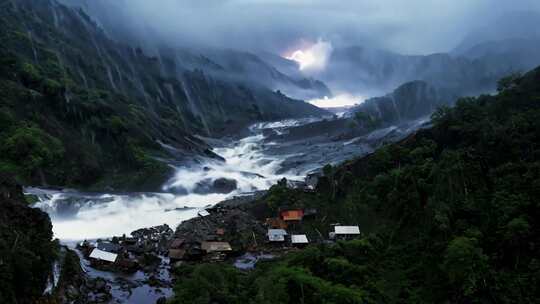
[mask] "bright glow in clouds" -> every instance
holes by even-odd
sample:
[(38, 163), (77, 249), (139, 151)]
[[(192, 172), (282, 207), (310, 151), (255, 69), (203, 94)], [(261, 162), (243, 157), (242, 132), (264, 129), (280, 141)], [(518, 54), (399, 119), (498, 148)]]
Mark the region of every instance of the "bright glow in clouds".
[(290, 60), (296, 61), (299, 65), (299, 70), (307, 72), (316, 72), (324, 70), (326, 66), (328, 59), (332, 52), (333, 48), (331, 43), (319, 39), (317, 43), (313, 44), (307, 48), (294, 51), (291, 55), (285, 57)]
[(323, 108), (344, 107), (351, 106), (362, 103), (366, 99), (361, 96), (354, 96), (347, 93), (342, 93), (344, 94), (339, 94), (331, 98), (326, 97), (319, 99), (314, 99), (307, 101), (310, 103), (318, 107)]

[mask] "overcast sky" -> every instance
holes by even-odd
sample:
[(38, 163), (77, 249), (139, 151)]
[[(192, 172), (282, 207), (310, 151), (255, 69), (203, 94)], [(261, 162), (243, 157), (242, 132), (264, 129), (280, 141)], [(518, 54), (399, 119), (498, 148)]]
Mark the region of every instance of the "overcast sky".
[[(409, 54), (421, 54), (448, 51), (455, 47), (471, 30), (493, 22), (497, 17), (512, 11), (540, 11), (540, 0), (534, 0), (321, 0), (115, 0), (118, 7), (114, 14), (120, 14), (121, 18), (113, 17), (124, 25), (134, 26), (137, 33), (143, 33), (148, 38), (159, 38), (185, 45), (198, 43), (212, 46), (251, 49), (264, 49), (283, 54), (305, 41), (315, 42), (320, 38), (330, 41), (336, 47), (347, 45), (369, 45)], [(108, 0), (82, 0), (96, 3), (101, 1), (110, 5), (114, 1)], [(113, 10), (109, 10), (106, 14), (112, 14)], [(67, 2), (81, 0), (62, 0)]]

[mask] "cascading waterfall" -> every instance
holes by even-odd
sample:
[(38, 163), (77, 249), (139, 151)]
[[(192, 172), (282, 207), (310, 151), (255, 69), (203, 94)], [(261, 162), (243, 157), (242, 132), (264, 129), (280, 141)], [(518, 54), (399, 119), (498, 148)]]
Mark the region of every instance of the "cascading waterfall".
[(164, 86), (169, 93), (171, 100), (175, 105), (177, 111), (181, 120), (182, 125), (186, 130), (187, 128), (187, 126), (185, 121), (183, 118), (183, 113), (182, 109), (179, 104), (176, 100), (177, 98), (175, 90), (173, 85), (169, 83), (165, 83)]
[(204, 117), (201, 113), (197, 106), (196, 106), (194, 101), (191, 95), (191, 91), (189, 89), (186, 84), (185, 79), (181, 78), (180, 80), (182, 87), (183, 90), (190, 106), (191, 112), (198, 117), (199, 117), (202, 123), (207, 135), (210, 135), (211, 133), (205, 118)]
[(38, 56), (37, 51), (35, 47), (32, 31), (28, 29), (27, 31), (29, 40), (30, 40), (31, 45), (33, 53), (34, 61), (36, 64), (38, 61)]
[(105, 66), (109, 82), (109, 83), (114, 90), (117, 91), (117, 87), (114, 81), (110, 66), (104, 61), (103, 62), (104, 66)]
[(50, 4), (50, 8), (52, 13), (53, 19), (53, 21), (55, 28), (59, 28), (59, 20), (58, 15), (56, 10), (57, 8), (56, 3), (51, 1)]
[(391, 99), (393, 107), (395, 111), (398, 118), (398, 122), (399, 121), (403, 120), (401, 119), (401, 115), (398, 109), (397, 105), (395, 101), (395, 98), (393, 94), (392, 94), (388, 97)]
[[(101, 61), (101, 63), (106, 70), (107, 77), (109, 81), (109, 83), (114, 90), (118, 90), (115, 82), (114, 81), (111, 69), (109, 65), (106, 61), (105, 58), (111, 59), (109, 58), (111, 57), (103, 55), (103, 52), (99, 46), (93, 34), (93, 30), (92, 26), (88, 24), (86, 20), (82, 16), (78, 15), (88, 33), (89, 37), (91, 37), (90, 41), (91, 41)], [(115, 62), (112, 59), (111, 62)]]
[(87, 78), (84, 72), (80, 66), (77, 66), (77, 71), (79, 75), (83, 81), (83, 83), (86, 89), (90, 88), (89, 87), (88, 83)]

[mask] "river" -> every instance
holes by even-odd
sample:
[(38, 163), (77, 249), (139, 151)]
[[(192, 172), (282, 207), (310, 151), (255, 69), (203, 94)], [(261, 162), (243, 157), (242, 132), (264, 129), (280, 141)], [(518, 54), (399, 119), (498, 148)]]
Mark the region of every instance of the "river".
[[(265, 190), (282, 178), (297, 181), (303, 181), (308, 173), (318, 169), (328, 163), (337, 163), (350, 158), (368, 153), (383, 139), (397, 132), (402, 136), (419, 127), (423, 121), (377, 130), (365, 136), (352, 138), (333, 138), (321, 130), (317, 136), (289, 139), (285, 135), (290, 129), (312, 123), (318, 119), (311, 118), (255, 124), (249, 128), (250, 132), (248, 136), (237, 140), (219, 140), (213, 151), (225, 159), (225, 161), (210, 159), (188, 166), (178, 166), (173, 177), (163, 185), (161, 193), (86, 193), (71, 189), (55, 190), (29, 187), (25, 189), (25, 193), (37, 195), (39, 202), (34, 206), (43, 210), (49, 214), (53, 223), (54, 236), (64, 242), (88, 239), (104, 238), (126, 234), (140, 228), (160, 225), (165, 223), (174, 229), (180, 222), (195, 217), (200, 210), (231, 197), (259, 190)], [(215, 193), (212, 188), (212, 183), (219, 179), (225, 179), (236, 182), (236, 189), (228, 193)]]

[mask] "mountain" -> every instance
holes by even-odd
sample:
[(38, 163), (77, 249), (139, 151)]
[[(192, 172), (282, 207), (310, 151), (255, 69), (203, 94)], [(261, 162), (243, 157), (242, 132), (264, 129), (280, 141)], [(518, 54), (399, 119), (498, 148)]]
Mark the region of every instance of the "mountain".
[[(307, 217), (287, 229), (305, 234), (312, 244), (303, 249), (292, 250), (275, 260), (260, 262), (254, 271), (245, 272), (224, 264), (206, 263), (195, 265), (183, 264), (176, 269), (177, 279), (173, 303), (200, 302), (209, 303), (216, 302), (239, 303), (248, 297), (258, 303), (535, 303), (540, 289), (540, 238), (538, 218), (540, 211), (538, 202), (540, 183), (540, 67), (523, 76), (501, 81), (498, 94), (460, 99), (454, 108), (445, 108), (434, 114), (432, 127), (418, 131), (397, 143), (387, 145), (367, 156), (350, 160), (337, 167), (326, 166), (314, 192), (288, 188), (286, 181), (273, 186), (265, 196), (244, 206), (240, 209), (263, 220), (269, 215), (284, 209), (316, 210), (318, 214)], [(362, 236), (348, 240), (328, 241), (327, 234), (334, 231), (334, 223), (359, 226)]]
[(449, 54), (415, 55), (403, 55), (381, 50), (364, 47), (350, 47), (335, 50), (329, 60), (327, 69), (318, 76), (324, 81), (339, 90), (358, 93), (364, 95), (378, 95), (389, 91), (406, 82), (417, 80), (422, 80), (440, 88), (448, 89), (465, 94), (472, 94), (494, 90), (497, 79), (513, 71), (520, 70), (526, 66), (519, 64), (518, 59), (509, 58), (503, 62), (493, 62), (484, 58), (473, 60), (462, 56), (455, 57)]
[(356, 115), (361, 112), (363, 116), (373, 122), (378, 122), (382, 125), (389, 125), (414, 120), (431, 115), (434, 112), (440, 107), (451, 105), (459, 97), (451, 91), (437, 88), (424, 81), (411, 81), (400, 86), (391, 93), (381, 97), (371, 98), (349, 110), (350, 115)]
[(189, 47), (173, 42), (164, 43), (156, 37), (149, 27), (139, 20), (133, 20), (125, 11), (129, 5), (129, 1), (77, 0), (62, 1), (67, 5), (80, 8), (100, 24), (101, 28), (117, 41), (133, 44), (139, 44), (144, 51), (159, 56), (166, 53), (168, 57), (177, 59), (176, 64), (187, 70), (199, 69), (212, 76), (227, 81), (237, 81), (245, 84), (250, 83), (273, 90), (279, 90), (287, 95), (297, 99), (307, 99), (320, 98), (331, 95), (330, 91), (326, 85), (320, 81), (307, 78), (299, 73), (289, 74), (288, 70), (282, 71), (253, 53), (240, 50), (211, 48), (197, 45)]
[(403, 83), (418, 80), (425, 81), (439, 88), (452, 90), (459, 95), (463, 95), (494, 92), (498, 79), (514, 72), (523, 72), (531, 69), (540, 64), (540, 55), (537, 50), (540, 46), (540, 33), (538, 25), (539, 14), (531, 11), (508, 13), (487, 22), (483, 27), (471, 30), (462, 43), (453, 50), (446, 53), (423, 55), (404, 55), (385, 50), (377, 49), (364, 45), (336, 48), (329, 59), (326, 70), (316, 76), (328, 84), (336, 91), (345, 91), (367, 96), (376, 96), (389, 92)]
[[(169, 173), (170, 168), (156, 159), (172, 159), (188, 160), (198, 155), (216, 157), (209, 150), (209, 146), (193, 135), (219, 136), (239, 129), (257, 121), (326, 114), (327, 112), (298, 100), (293, 100), (278, 92), (250, 83), (232, 82), (213, 77), (204, 71), (184, 69), (177, 57), (149, 56), (142, 50), (112, 40), (80, 9), (65, 6), (53, 0), (22, 0), (18, 1), (2, 1), (0, 57), (2, 61), (0, 72), (1, 107), (0, 150), (0, 170), (14, 173), (25, 184), (113, 187), (118, 190), (138, 185), (139, 190), (157, 189)], [(191, 57), (198, 65), (202, 62), (219, 70), (218, 65), (202, 57)]]

